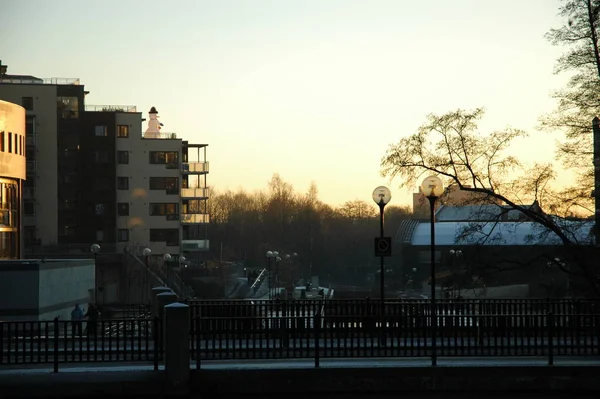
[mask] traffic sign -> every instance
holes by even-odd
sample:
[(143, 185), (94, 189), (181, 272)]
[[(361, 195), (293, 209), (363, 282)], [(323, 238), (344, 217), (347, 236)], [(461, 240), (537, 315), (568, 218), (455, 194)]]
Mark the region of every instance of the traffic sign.
[(374, 243), (375, 241), (375, 256), (378, 257), (390, 257), (391, 255), (391, 237), (376, 237)]

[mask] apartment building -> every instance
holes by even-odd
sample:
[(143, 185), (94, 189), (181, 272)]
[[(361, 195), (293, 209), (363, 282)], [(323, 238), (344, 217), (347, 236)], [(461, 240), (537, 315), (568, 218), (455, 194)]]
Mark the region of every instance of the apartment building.
[(25, 111), (21, 106), (0, 100), (0, 259), (18, 259), (22, 257), (23, 243), (21, 231), (22, 227), (22, 194), (23, 182), (26, 177), (25, 144)]
[(30, 256), (52, 249), (61, 252), (89, 252), (89, 246), (94, 243), (100, 244), (103, 253), (120, 253), (125, 247), (149, 247), (154, 255), (170, 253), (174, 257), (185, 253), (208, 251), (207, 176), (209, 169), (206, 157), (207, 144), (191, 144), (171, 132), (144, 136), (142, 132), (143, 117), (134, 106), (103, 106), (85, 105), (86, 91), (78, 79), (44, 79), (23, 75), (3, 75), (0, 79), (0, 99), (22, 105), (25, 110), (25, 151), (27, 158), (23, 198), (23, 231), (25, 252)]

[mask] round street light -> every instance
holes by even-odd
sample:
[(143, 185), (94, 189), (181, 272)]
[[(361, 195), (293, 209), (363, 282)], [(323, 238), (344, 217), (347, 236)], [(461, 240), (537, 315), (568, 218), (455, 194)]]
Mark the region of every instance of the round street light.
[(431, 310), (430, 314), (431, 318), (432, 338), (432, 366), (437, 366), (437, 354), (436, 350), (437, 342), (437, 323), (436, 300), (436, 287), (435, 256), (435, 202), (444, 192), (443, 182), (438, 176), (429, 176), (423, 180), (420, 188), (422, 192), (429, 201), (430, 207), (430, 225), (431, 247), (431, 264), (430, 268), (431, 278)]
[(444, 189), (442, 180), (436, 176), (430, 176), (425, 178), (422, 183), (420, 188), (422, 192), (425, 196), (429, 198), (433, 197), (438, 198), (443, 194)]
[(171, 261), (172, 257), (171, 255), (167, 253), (168, 254), (164, 254), (163, 258), (165, 262), (167, 262)]
[(380, 206), (382, 205), (384, 206), (390, 202), (391, 198), (391, 193), (389, 189), (387, 187), (383, 186), (379, 186), (373, 191), (372, 196), (374, 202)]
[(92, 244), (90, 248), (91, 252), (95, 255), (100, 252), (101, 246), (97, 244)]
[(151, 250), (150, 248), (144, 248), (142, 252), (143, 256), (147, 256), (146, 257), (150, 255), (152, 251)]

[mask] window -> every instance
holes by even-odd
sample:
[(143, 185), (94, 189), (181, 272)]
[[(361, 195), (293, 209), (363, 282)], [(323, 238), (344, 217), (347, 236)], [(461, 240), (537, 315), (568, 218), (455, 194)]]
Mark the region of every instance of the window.
[(11, 153), (12, 153), (13, 143), (12, 137), (12, 133), (10, 132), (8, 132), (8, 152)]
[(176, 195), (179, 194), (179, 178), (175, 177), (149, 177), (149, 190), (166, 190), (166, 194), (172, 194)]
[(150, 216), (172, 216), (167, 219), (173, 220), (177, 220), (176, 215), (177, 217), (178, 213), (179, 203), (150, 203), (149, 212)]
[(127, 125), (118, 125), (117, 128), (117, 137), (120, 138), (128, 138), (129, 136), (129, 126)]
[(96, 241), (101, 242), (105, 241), (104, 240), (104, 231), (100, 230), (97, 230), (96, 233)]
[(22, 97), (22, 105), (25, 109), (30, 111), (33, 110), (33, 97)]
[(78, 119), (79, 103), (77, 97), (57, 97), (57, 109), (59, 118), (64, 119)]
[(118, 216), (129, 216), (129, 203), (118, 203), (117, 206), (118, 212)]
[(105, 151), (95, 151), (95, 162), (98, 163), (108, 163), (108, 153)]
[(3, 152), (5, 151), (5, 138), (4, 140), (5, 132), (3, 131), (1, 132), (0, 133), (0, 151)]
[(119, 243), (120, 242), (128, 242), (129, 240), (129, 230), (127, 229), (118, 229), (117, 235)]
[(25, 215), (34, 215), (35, 213), (35, 205), (34, 201), (25, 201), (23, 211)]
[(173, 228), (171, 229), (150, 229), (150, 242), (165, 242), (169, 246), (179, 246), (179, 228)]
[(95, 207), (95, 214), (99, 216), (104, 215), (105, 209), (105, 208), (104, 204), (96, 204)]
[(24, 227), (24, 237), (26, 244), (30, 244), (29, 245), (33, 244), (36, 240), (36, 227), (34, 226), (26, 226), (28, 227)]
[(150, 164), (166, 164), (168, 169), (175, 169), (179, 168), (179, 153), (176, 151), (152, 151), (149, 153), (150, 157), (150, 161), (149, 159)]
[(120, 190), (128, 190), (129, 188), (129, 178), (127, 177), (117, 177), (117, 189)]
[(129, 155), (128, 151), (119, 151), (118, 150), (117, 155), (118, 164), (129, 164)]
[(107, 127), (102, 125), (96, 125), (94, 130), (96, 138), (97, 137), (106, 137), (107, 135)]

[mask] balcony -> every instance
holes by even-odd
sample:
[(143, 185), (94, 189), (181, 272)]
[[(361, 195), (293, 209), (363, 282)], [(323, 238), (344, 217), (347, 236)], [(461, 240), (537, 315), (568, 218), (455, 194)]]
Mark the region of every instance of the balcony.
[(209, 189), (206, 187), (200, 187), (196, 188), (182, 188), (181, 191), (181, 197), (185, 199), (203, 199), (208, 198), (209, 194)]
[(181, 169), (182, 173), (187, 174), (201, 174), (208, 173), (209, 171), (209, 162), (190, 162), (186, 163), (182, 163)]
[(133, 105), (85, 105), (85, 111), (90, 112), (137, 112), (137, 107)]
[(182, 248), (181, 249), (185, 252), (204, 251), (208, 251), (209, 249), (209, 240), (182, 240), (181, 244)]
[(209, 219), (210, 219), (208, 214), (192, 213), (188, 213), (190, 214), (181, 214), (181, 223), (184, 224), (205, 224), (209, 223)]

